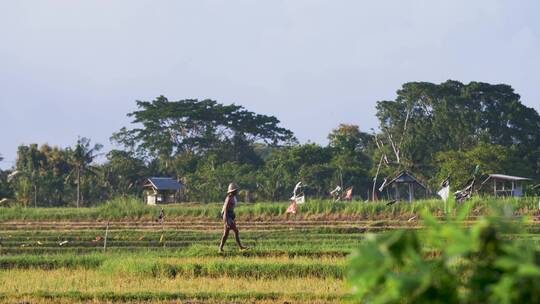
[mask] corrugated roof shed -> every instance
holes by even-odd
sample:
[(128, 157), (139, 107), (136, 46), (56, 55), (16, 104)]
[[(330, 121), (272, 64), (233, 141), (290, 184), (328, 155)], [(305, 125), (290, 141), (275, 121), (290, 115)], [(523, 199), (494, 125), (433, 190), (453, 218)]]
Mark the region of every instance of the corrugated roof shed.
[(389, 182), (388, 182), (387, 186), (389, 186), (395, 183), (400, 184), (407, 184), (412, 183), (417, 184), (422, 187), (426, 188), (423, 184), (418, 181), (411, 173), (405, 170), (399, 173), (398, 176)]
[[(174, 179), (169, 177), (152, 177), (148, 179), (148, 181), (156, 190), (177, 191), (183, 188), (183, 185), (178, 182)], [(144, 186), (149, 186), (147, 182)]]

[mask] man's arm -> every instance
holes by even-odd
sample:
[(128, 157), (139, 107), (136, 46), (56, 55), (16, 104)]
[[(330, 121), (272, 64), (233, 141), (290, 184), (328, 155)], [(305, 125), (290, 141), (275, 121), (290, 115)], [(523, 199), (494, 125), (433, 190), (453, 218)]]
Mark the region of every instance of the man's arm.
[(229, 196), (227, 196), (224, 203), (223, 212), (223, 219), (226, 219), (227, 213), (230, 207), (231, 197)]

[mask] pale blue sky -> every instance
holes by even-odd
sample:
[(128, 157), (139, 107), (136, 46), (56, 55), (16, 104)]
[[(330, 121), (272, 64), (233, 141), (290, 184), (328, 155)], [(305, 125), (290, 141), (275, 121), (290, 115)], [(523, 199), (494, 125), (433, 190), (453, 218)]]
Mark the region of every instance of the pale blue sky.
[(409, 81), (441, 82), (450, 79), (466, 82), (473, 80), (513, 85), (525, 104), (540, 109), (540, 1), (485, 0), (417, 1), (398, 0), (392, 1), (297, 0), (147, 1), (95, 1), (0, 0), (0, 152), (6, 159), (0, 167), (10, 167), (15, 159), (16, 148), (19, 144), (44, 143), (65, 147), (74, 143), (78, 135), (89, 137), (111, 149), (108, 139), (111, 134), (130, 122), (125, 114), (135, 109), (134, 99), (149, 100), (161, 94), (173, 100), (188, 98), (212, 98), (224, 103), (238, 103), (253, 111), (277, 116), (285, 127), (292, 129), (301, 141), (325, 143), (328, 132), (340, 123), (355, 123), (365, 131), (377, 126), (374, 107), (377, 100), (392, 99), (402, 83)]

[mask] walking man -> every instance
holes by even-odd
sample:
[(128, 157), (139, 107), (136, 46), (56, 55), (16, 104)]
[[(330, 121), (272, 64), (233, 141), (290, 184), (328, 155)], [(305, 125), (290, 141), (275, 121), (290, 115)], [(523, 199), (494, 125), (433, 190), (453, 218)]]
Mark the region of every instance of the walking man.
[(219, 253), (223, 253), (223, 248), (228, 237), (230, 230), (234, 231), (236, 242), (240, 249), (243, 250), (247, 249), (247, 247), (242, 246), (239, 235), (238, 227), (236, 226), (234, 209), (236, 205), (237, 201), (236, 196), (238, 192), (238, 188), (235, 183), (231, 183), (228, 188), (227, 196), (225, 199), (223, 207), (221, 212), (222, 218), (224, 222), (224, 230), (219, 249)]

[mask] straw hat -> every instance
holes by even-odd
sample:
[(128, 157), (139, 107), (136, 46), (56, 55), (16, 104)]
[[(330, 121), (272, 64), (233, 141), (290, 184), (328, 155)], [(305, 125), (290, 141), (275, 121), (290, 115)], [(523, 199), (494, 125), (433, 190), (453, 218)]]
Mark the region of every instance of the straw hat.
[(238, 189), (237, 185), (233, 182), (234, 183), (230, 183), (228, 189), (227, 194), (231, 193), (237, 190), (238, 190)]

